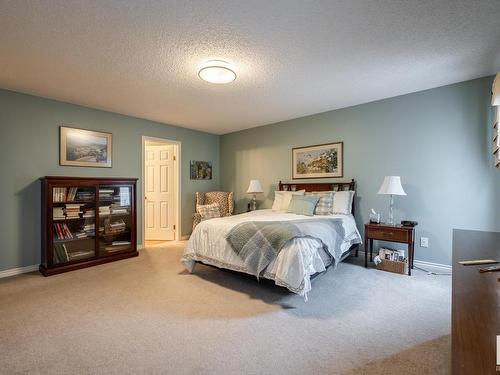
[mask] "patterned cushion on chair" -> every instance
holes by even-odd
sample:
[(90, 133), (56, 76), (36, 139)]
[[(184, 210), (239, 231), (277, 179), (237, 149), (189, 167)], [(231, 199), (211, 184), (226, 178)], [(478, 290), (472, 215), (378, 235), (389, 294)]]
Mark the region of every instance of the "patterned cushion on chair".
[(217, 203), (219, 206), (221, 216), (232, 216), (234, 208), (233, 193), (231, 192), (208, 192), (204, 194), (204, 204), (208, 204)]
[(218, 204), (217, 203), (213, 203), (211, 204), (201, 205), (197, 206), (197, 209), (201, 217), (202, 221), (210, 219), (215, 218), (221, 217), (220, 212), (220, 208)]

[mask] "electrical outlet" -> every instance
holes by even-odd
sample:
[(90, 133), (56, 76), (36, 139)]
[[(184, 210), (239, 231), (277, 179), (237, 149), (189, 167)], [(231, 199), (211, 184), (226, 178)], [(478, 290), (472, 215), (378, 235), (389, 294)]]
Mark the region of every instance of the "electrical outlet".
[(428, 248), (429, 246), (429, 238), (425, 237), (421, 237), (420, 240), (420, 247)]

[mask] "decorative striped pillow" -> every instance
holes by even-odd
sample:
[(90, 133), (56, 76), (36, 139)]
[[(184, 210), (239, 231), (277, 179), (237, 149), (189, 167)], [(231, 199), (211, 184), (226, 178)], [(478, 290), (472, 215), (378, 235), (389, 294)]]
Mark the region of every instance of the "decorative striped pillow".
[(314, 215), (330, 215), (333, 213), (334, 195), (334, 191), (325, 191), (323, 192), (309, 192), (305, 193), (306, 195), (315, 196), (319, 197), (319, 201), (315, 208)]
[(214, 218), (218, 218), (221, 217), (220, 212), (219, 204), (217, 203), (213, 203), (211, 204), (203, 205), (199, 205), (197, 206), (197, 210), (201, 217), (202, 221)]

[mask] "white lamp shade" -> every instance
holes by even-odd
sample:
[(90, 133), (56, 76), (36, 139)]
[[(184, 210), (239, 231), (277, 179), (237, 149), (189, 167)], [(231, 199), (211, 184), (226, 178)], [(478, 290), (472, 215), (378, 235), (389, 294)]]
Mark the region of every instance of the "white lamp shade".
[(259, 180), (251, 180), (248, 188), (247, 193), (263, 193), (263, 190), (261, 184)]
[(403, 189), (400, 176), (385, 176), (384, 180), (378, 192), (378, 194), (397, 195), (407, 195)]

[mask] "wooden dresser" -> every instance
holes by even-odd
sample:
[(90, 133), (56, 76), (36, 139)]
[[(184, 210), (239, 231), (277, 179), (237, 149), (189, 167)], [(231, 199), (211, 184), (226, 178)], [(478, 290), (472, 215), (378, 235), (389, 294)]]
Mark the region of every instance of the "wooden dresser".
[(500, 272), (479, 273), (479, 268), (487, 267), (483, 265), (463, 266), (456, 262), (463, 260), (490, 259), (500, 260), (500, 233), (459, 230), (453, 230), (452, 323), (452, 374), (483, 374), (500, 374), (496, 369), (496, 336), (500, 334), (500, 281), (499, 283)]

